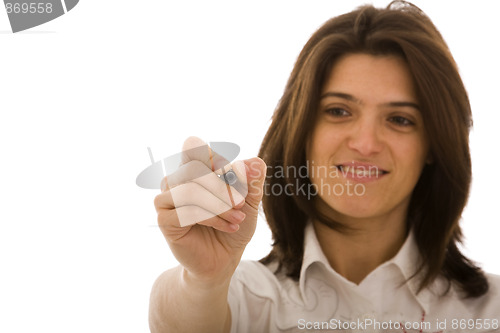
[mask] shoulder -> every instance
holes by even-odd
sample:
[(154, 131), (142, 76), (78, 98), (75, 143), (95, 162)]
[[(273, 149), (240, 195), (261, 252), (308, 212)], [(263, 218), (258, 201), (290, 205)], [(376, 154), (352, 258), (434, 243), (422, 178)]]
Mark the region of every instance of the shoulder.
[(489, 287), (488, 291), (483, 295), (479, 297), (465, 300), (465, 303), (469, 305), (471, 312), (479, 312), (482, 314), (494, 314), (498, 316), (500, 315), (500, 276), (498, 275), (486, 273), (485, 275), (488, 281)]
[(438, 308), (447, 315), (457, 319), (468, 319), (472, 318), (493, 319), (500, 319), (500, 276), (493, 274), (485, 274), (489, 284), (489, 289), (485, 294), (479, 297), (471, 298), (465, 298), (462, 293), (454, 285), (446, 296), (435, 300), (435, 308)]
[(490, 287), (490, 291), (496, 292), (497, 296), (499, 292), (500, 294), (500, 275), (488, 273), (487, 272), (486, 276), (488, 280)]
[(468, 300), (467, 303), (469, 305), (471, 312), (477, 315), (488, 316), (493, 316), (500, 319), (500, 276), (495, 274), (491, 274), (487, 273), (486, 276), (488, 281), (489, 287), (488, 292), (482, 296), (477, 298)]

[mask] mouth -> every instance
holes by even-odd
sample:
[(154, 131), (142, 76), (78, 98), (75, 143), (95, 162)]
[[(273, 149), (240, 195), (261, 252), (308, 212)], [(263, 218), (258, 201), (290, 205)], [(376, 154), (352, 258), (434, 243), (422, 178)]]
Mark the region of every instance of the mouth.
[(389, 173), (387, 170), (382, 169), (375, 165), (361, 164), (354, 164), (342, 164), (336, 165), (336, 168), (339, 169), (343, 176), (346, 177), (356, 179), (374, 179), (379, 178)]

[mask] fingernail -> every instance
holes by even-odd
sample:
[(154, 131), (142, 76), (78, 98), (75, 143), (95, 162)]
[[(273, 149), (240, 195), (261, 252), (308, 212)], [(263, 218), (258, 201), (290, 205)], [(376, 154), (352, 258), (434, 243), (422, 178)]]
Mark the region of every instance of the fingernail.
[(245, 219), (246, 215), (246, 214), (239, 210), (235, 210), (232, 212), (232, 216), (235, 220), (239, 221), (243, 221)]

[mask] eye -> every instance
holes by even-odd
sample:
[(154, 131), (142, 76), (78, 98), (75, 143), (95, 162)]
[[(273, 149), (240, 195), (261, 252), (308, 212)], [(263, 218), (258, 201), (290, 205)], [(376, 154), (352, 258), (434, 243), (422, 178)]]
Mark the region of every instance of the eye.
[(325, 111), (328, 114), (334, 117), (339, 117), (337, 118), (349, 116), (350, 114), (349, 112), (344, 109), (336, 107), (332, 108), (330, 108)]
[(414, 126), (415, 124), (414, 122), (407, 118), (402, 116), (392, 116), (394, 117), (390, 117), (389, 120), (390, 122), (395, 124), (395, 125), (403, 127), (407, 127)]

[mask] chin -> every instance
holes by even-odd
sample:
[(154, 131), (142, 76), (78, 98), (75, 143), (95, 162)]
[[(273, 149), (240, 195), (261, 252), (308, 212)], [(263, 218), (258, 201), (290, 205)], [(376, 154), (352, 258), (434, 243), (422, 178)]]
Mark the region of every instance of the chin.
[(348, 197), (349, 198), (338, 197), (336, 198), (330, 198), (326, 201), (329, 207), (334, 213), (335, 215), (339, 215), (352, 218), (360, 218), (358, 219), (368, 218), (376, 216), (380, 214), (382, 210), (380, 208), (382, 207), (381, 203), (375, 200), (371, 200), (365, 197), (361, 198), (360, 197), (356, 198)]

